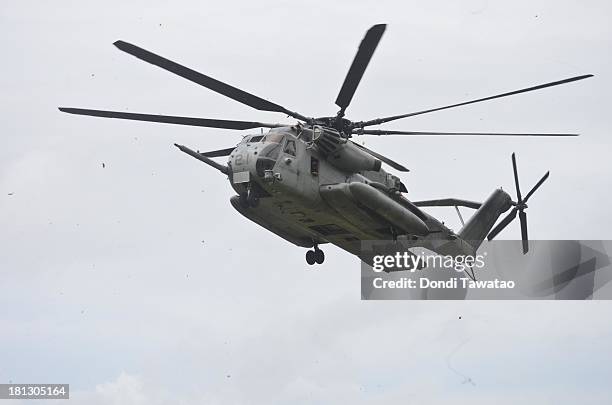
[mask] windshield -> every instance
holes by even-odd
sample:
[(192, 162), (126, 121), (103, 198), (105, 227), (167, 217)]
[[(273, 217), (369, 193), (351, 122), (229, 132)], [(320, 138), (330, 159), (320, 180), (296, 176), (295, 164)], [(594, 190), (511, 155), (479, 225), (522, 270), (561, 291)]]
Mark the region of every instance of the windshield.
[(262, 142), (271, 143), (281, 143), (285, 135), (277, 133), (267, 134), (263, 139)]

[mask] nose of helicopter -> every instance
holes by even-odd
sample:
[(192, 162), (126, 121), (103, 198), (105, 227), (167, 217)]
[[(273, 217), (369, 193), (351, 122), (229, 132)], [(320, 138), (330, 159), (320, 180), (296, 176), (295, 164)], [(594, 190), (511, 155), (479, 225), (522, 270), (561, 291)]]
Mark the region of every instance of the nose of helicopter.
[(271, 170), (274, 166), (280, 154), (280, 144), (274, 143), (267, 144), (251, 145), (245, 149), (244, 154), (245, 158), (243, 160), (243, 167), (250, 172), (251, 175), (256, 177), (263, 178), (266, 170)]
[(275, 143), (271, 144), (267, 144), (261, 149), (256, 157), (255, 164), (255, 173), (259, 178), (264, 177), (266, 170), (271, 170), (275, 165), (279, 155), (280, 149), (280, 145)]
[(241, 145), (235, 149), (233, 153), (230, 155), (228, 165), (231, 169), (232, 174), (229, 180), (235, 185), (255, 181), (264, 177), (266, 170), (271, 170), (275, 164), (280, 152), (280, 144), (248, 144), (246, 145)]

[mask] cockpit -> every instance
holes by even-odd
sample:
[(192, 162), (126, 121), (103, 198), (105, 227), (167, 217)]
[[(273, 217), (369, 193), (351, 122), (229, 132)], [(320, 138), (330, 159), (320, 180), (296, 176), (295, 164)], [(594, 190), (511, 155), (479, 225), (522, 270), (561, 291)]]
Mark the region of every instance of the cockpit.
[(282, 143), (283, 139), (284, 139), (285, 135), (280, 133), (270, 133), (266, 135), (265, 135), (261, 141), (264, 143), (276, 143), (278, 144)]
[(261, 145), (258, 149), (257, 154), (256, 169), (259, 176), (263, 177), (266, 170), (271, 170), (274, 166), (281, 155), (282, 154), (290, 155), (295, 157), (297, 153), (296, 139), (292, 136), (286, 133), (270, 131), (269, 133), (263, 136), (253, 136), (248, 139), (247, 143), (259, 142)]
[(247, 136), (242, 142), (250, 144), (259, 142), (264, 143), (274, 143), (281, 144), (285, 136), (285, 135), (281, 133), (271, 133), (264, 135), (257, 135)]
[(250, 136), (247, 140), (248, 143), (255, 143), (261, 141), (264, 136), (265, 135), (257, 135), (253, 136)]

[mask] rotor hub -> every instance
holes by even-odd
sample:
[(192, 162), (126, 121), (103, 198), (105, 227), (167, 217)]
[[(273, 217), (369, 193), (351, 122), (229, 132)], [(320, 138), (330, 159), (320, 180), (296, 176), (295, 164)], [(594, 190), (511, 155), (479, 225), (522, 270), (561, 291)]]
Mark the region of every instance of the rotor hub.
[(354, 126), (353, 122), (345, 118), (336, 116), (334, 117), (323, 117), (317, 118), (313, 121), (318, 125), (325, 126), (330, 128), (334, 128), (348, 137), (350, 137), (352, 130)]

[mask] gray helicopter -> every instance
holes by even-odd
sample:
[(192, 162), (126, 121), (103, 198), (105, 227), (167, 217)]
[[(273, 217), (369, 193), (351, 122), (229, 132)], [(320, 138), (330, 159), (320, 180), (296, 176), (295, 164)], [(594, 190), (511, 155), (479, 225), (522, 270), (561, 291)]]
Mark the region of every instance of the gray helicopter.
[[(361, 241), (368, 240), (410, 241), (413, 245), (426, 247), (440, 254), (473, 254), (485, 239), (491, 240), (519, 215), (524, 254), (528, 252), (527, 220), (525, 211), (528, 200), (549, 176), (548, 171), (523, 198), (520, 190), (515, 155), (512, 160), (517, 198), (516, 202), (503, 190), (497, 189), (482, 203), (452, 198), (414, 202), (406, 198), (407, 189), (400, 179), (382, 168), (383, 163), (398, 171), (408, 172), (406, 167), (351, 140), (352, 135), (420, 135), (563, 136), (577, 136), (577, 134), (547, 133), (477, 133), (455, 132), (417, 132), (375, 129), (369, 127), (400, 119), (546, 88), (592, 77), (588, 74), (456, 104), (366, 121), (352, 121), (345, 118), (345, 113), (370, 60), (386, 28), (383, 23), (370, 28), (363, 39), (335, 102), (340, 109), (335, 116), (315, 118), (306, 116), (234, 87), (124, 41), (113, 43), (120, 50), (257, 110), (283, 113), (298, 120), (293, 125), (119, 112), (76, 108), (58, 108), (63, 112), (82, 115), (183, 125), (240, 130), (269, 127), (267, 134), (246, 135), (236, 147), (201, 153), (182, 145), (174, 144), (182, 151), (225, 174), (237, 195), (230, 198), (231, 205), (247, 218), (295, 245), (309, 249), (306, 253), (307, 264), (322, 264), (325, 256), (319, 245), (331, 243), (366, 260), (361, 255)], [(432, 206), (454, 206), (464, 226), (456, 233), (420, 208)], [(458, 207), (472, 208), (477, 211), (464, 223)], [(217, 162), (212, 158), (230, 156), (226, 165)], [(509, 214), (495, 226), (499, 216), (509, 210)]]

